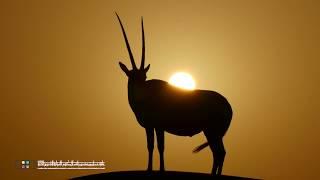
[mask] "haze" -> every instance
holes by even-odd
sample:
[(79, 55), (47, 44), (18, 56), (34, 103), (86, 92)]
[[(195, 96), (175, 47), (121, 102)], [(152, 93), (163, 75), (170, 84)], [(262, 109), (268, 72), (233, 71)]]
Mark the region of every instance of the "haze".
[[(112, 171), (145, 169), (147, 165), (147, 149), (144, 129), (137, 123), (128, 103), (127, 96), (127, 78), (117, 64), (120, 60), (130, 67), (130, 62), (118, 22), (114, 13), (118, 12), (125, 26), (134, 55), (139, 65), (141, 54), (141, 40), (140, 17), (144, 17), (146, 40), (146, 64), (151, 64), (147, 78), (168, 80), (172, 72), (184, 70), (196, 77), (197, 88), (217, 91), (227, 97), (233, 107), (234, 113), (232, 124), (224, 139), (227, 152), (223, 173), (229, 175), (242, 176), (269, 179), (314, 179), (318, 178), (320, 144), (319, 137), (319, 92), (320, 12), (319, 1), (271, 1), (237, 0), (227, 1), (201, 0), (121, 1), (117, 0), (99, 1), (44, 1), (40, 0), (20, 1), (13, 0), (0, 2), (1, 26), (1, 59), (0, 63), (1, 96), (0, 105), (1, 129), (0, 133), (1, 149), (0, 179), (64, 179), (77, 176)], [(212, 158), (209, 148), (198, 154), (192, 154), (193, 148), (206, 141), (202, 133), (191, 138), (174, 136), (166, 134), (166, 169), (172, 170), (210, 173)], [(21, 170), (17, 164), (23, 159), (32, 160), (104, 160), (107, 164), (106, 171), (61, 171)], [(158, 168), (158, 156), (155, 150), (154, 168)]]

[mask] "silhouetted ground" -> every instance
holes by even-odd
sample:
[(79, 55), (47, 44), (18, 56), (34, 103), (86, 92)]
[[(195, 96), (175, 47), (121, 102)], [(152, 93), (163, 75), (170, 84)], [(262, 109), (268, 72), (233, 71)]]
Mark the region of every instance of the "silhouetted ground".
[(86, 179), (84, 180), (99, 179), (107, 179), (113, 177), (122, 177), (131, 178), (148, 177), (152, 178), (157, 177), (175, 177), (182, 178), (186, 177), (193, 178), (208, 178), (213, 179), (232, 180), (239, 180), (239, 179), (243, 180), (248, 179), (253, 179), (251, 178), (244, 177), (230, 176), (225, 175), (219, 176), (213, 176), (209, 174), (202, 173), (186, 172), (171, 171), (167, 171), (164, 173), (159, 173), (159, 171), (154, 171), (151, 173), (146, 172), (148, 171), (121, 171), (117, 172), (113, 172), (97, 174), (89, 175), (80, 177), (72, 178), (72, 180), (79, 180)]

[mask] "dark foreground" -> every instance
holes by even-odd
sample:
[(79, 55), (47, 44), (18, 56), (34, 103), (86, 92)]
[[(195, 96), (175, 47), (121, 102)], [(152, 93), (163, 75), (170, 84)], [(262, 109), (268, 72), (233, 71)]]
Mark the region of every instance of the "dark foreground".
[(208, 178), (212, 179), (233, 180), (238, 180), (253, 179), (251, 178), (244, 177), (230, 176), (225, 175), (217, 176), (213, 176), (209, 174), (201, 173), (188, 172), (168, 171), (167, 171), (163, 173), (159, 173), (159, 171), (154, 171), (150, 173), (146, 171), (120, 171), (118, 172), (113, 172), (97, 174), (90, 175), (79, 177), (72, 178), (72, 180), (80, 180), (85, 179), (83, 180), (102, 179), (107, 179), (113, 177), (125, 177), (129, 178), (136, 177), (152, 177), (150, 178), (157, 177), (178, 177), (185, 178), (183, 177), (198, 178)]

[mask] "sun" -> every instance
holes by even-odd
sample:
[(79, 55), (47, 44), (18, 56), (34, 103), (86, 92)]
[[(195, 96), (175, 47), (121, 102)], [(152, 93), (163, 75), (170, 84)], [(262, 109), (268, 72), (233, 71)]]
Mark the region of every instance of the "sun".
[(183, 72), (177, 72), (172, 75), (169, 80), (169, 84), (188, 90), (194, 90), (196, 85), (194, 80), (192, 76), (190, 74)]

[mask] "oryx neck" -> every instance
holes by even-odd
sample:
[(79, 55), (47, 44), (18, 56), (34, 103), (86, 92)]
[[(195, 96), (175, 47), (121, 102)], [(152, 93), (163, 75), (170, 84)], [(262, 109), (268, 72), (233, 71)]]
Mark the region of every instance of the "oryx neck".
[(129, 102), (132, 107), (137, 105), (139, 102), (143, 101), (145, 96), (144, 87), (145, 83), (144, 82), (138, 83), (134, 82), (129, 80), (128, 83), (128, 96)]

